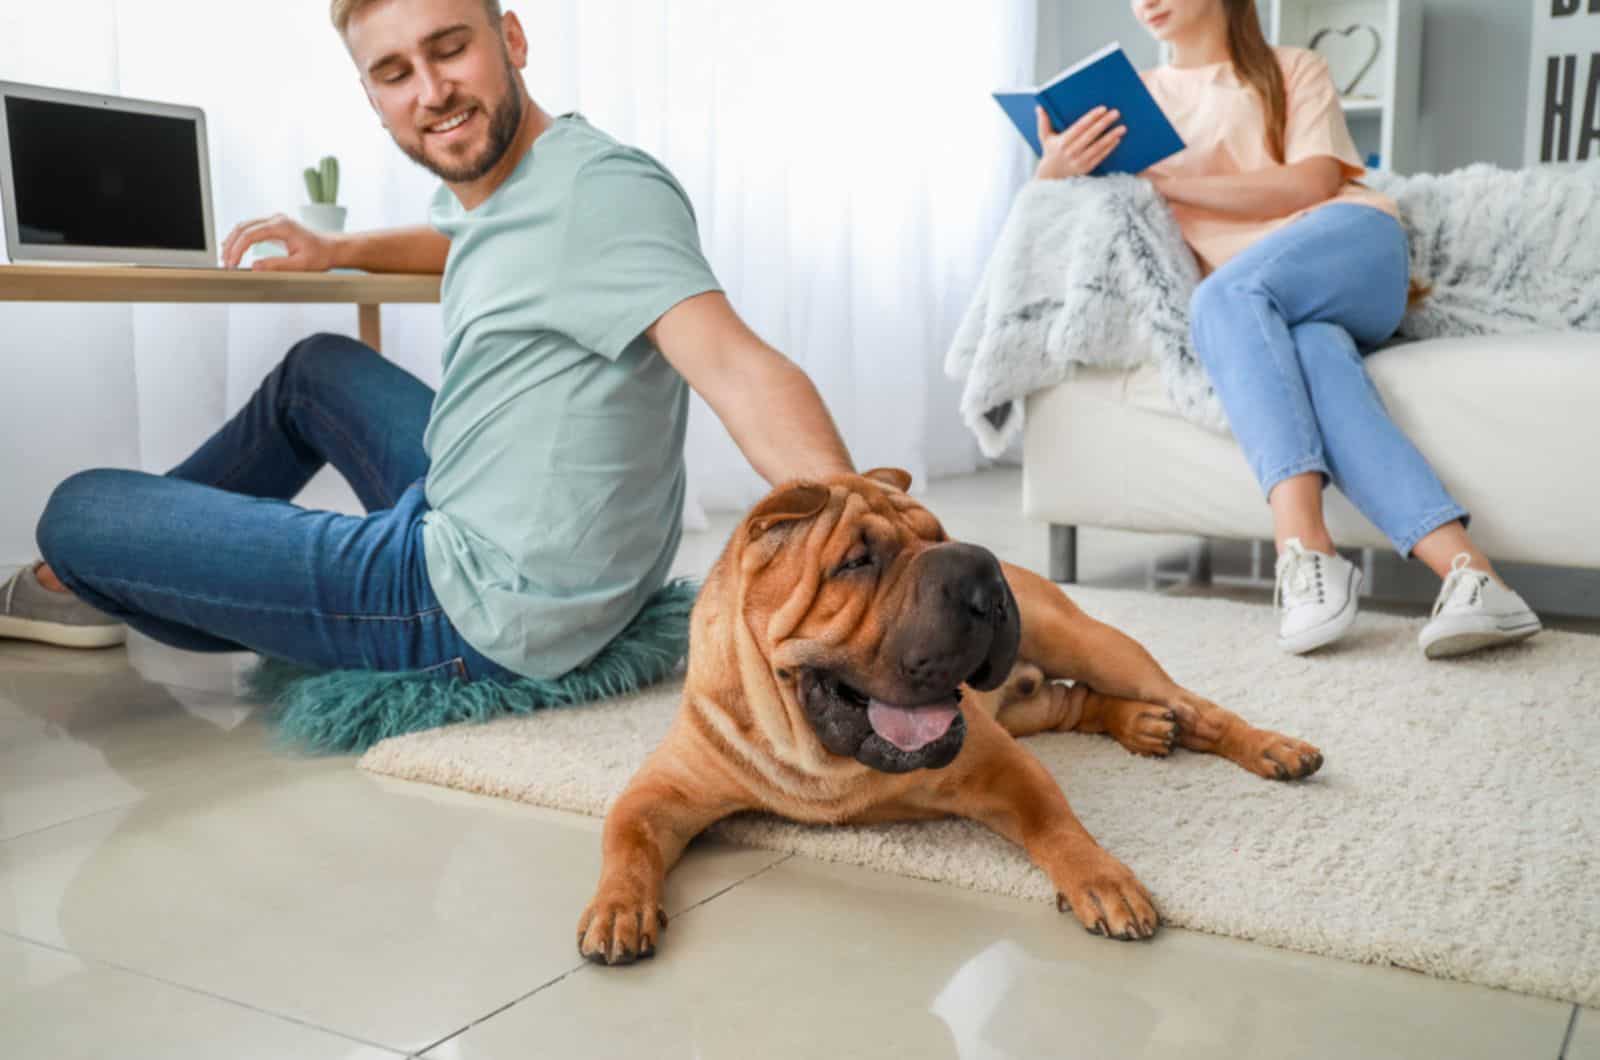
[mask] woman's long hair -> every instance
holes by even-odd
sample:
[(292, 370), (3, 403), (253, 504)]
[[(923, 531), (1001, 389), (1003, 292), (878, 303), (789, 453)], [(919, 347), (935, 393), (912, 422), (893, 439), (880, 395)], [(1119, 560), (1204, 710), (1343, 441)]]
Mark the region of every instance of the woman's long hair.
[[(1287, 97), (1282, 71), (1277, 58), (1262, 29), (1253, 0), (1223, 0), (1228, 29), (1228, 43), (1236, 76), (1255, 91), (1261, 101), (1265, 120), (1269, 155), (1281, 165), (1286, 161)], [(1431, 293), (1431, 286), (1413, 275), (1408, 286), (1408, 307), (1415, 308)]]
[(1281, 67), (1262, 29), (1253, 0), (1223, 0), (1228, 26), (1228, 43), (1235, 71), (1240, 81), (1250, 86), (1260, 98), (1266, 120), (1268, 150), (1272, 158), (1280, 164), (1285, 161), (1285, 142), (1287, 115), (1286, 93)]

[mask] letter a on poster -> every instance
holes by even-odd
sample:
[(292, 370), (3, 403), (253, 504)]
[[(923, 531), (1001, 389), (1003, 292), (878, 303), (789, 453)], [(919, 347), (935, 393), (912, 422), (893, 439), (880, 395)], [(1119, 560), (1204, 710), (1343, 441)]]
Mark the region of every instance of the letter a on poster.
[(1579, 162), (1600, 160), (1600, 0), (1533, 0), (1534, 11), (1524, 160), (1529, 165), (1544, 162)]

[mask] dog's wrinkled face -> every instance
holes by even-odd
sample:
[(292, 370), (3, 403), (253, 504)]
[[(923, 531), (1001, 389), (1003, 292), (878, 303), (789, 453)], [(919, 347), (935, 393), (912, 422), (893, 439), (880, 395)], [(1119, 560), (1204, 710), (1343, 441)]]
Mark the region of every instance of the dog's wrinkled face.
[(882, 470), (780, 489), (755, 508), (741, 530), (744, 619), (760, 643), (775, 680), (826, 750), (890, 774), (949, 765), (961, 749), (966, 725), (959, 708), (962, 684), (985, 691), (999, 686), (1009, 674), (1019, 646), (1020, 626), (1017, 606), (995, 557), (981, 547), (950, 542), (937, 520), (905, 492), (911, 480), (902, 470)]

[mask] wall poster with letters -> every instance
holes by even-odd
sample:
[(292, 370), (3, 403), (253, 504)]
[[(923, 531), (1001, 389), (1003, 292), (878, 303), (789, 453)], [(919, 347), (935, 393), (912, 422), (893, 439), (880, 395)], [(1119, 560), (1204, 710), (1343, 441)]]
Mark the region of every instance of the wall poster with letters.
[(1600, 0), (1533, 0), (1534, 9), (1525, 147), (1525, 163), (1600, 161)]

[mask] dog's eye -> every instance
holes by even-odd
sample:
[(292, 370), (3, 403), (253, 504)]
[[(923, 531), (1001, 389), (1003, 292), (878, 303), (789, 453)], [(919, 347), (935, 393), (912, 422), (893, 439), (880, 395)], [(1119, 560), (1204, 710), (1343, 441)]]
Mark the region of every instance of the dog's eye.
[(855, 570), (873, 566), (873, 555), (868, 551), (864, 549), (858, 552), (851, 553), (833, 572), (835, 576)]

